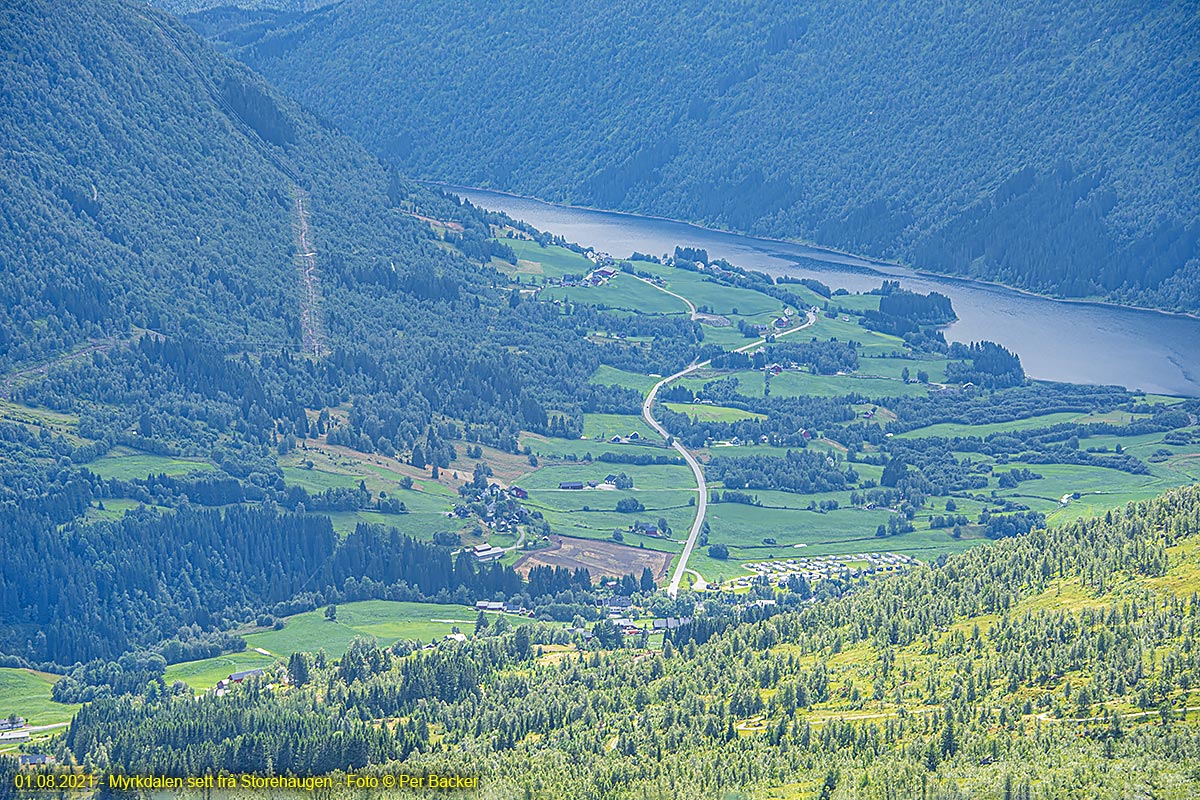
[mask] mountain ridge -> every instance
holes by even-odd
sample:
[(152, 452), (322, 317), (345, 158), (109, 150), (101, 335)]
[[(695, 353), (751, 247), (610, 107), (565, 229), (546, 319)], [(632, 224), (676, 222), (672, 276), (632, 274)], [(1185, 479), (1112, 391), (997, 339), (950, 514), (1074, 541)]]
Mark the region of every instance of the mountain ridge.
[(387, 0), (373, 0), (239, 26), (231, 10), (188, 18), (222, 47), (294, 92), (303, 91), (313, 106), (385, 159), (420, 177), (512, 191), (542, 198), (690, 220), (748, 233), (810, 240), (942, 272), (996, 280), (1020, 288), (1180, 310), (1200, 309), (1200, 209), (1196, 205), (1196, 106), (1195, 21), (1181, 4), (1108, 3), (1103, 15), (1058, 6), (977, 4), (950, 13), (927, 4), (903, 7), (674, 8), (621, 6), (604, 12), (586, 3), (557, 10), (536, 2), (491, 13), (465, 8), (445, 30), (441, 3), (407, 5), (400, 16)]

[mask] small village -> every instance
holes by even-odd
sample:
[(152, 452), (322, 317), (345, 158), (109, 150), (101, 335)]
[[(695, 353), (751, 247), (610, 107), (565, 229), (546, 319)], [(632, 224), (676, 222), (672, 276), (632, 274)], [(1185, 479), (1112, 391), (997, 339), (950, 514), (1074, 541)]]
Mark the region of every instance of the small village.
[(734, 579), (729, 585), (740, 588), (745, 588), (762, 579), (773, 582), (780, 588), (786, 588), (791, 577), (803, 577), (810, 585), (820, 581), (841, 578), (853, 578), (901, 571), (918, 563), (916, 559), (903, 554), (872, 552), (833, 556), (821, 556), (745, 563), (743, 566), (755, 574)]

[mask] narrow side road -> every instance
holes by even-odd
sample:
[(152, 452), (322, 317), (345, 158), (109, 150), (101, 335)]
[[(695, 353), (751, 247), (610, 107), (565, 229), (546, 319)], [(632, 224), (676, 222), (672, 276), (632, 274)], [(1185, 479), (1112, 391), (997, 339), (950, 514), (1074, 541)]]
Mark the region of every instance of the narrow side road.
[[(667, 441), (684, 459), (693, 472), (697, 486), (697, 513), (667, 589), (669, 595), (675, 598), (687, 568), (687, 563), (693, 551), (705, 519), (707, 504), (707, 486), (703, 471), (696, 457), (685, 447), (673, 439), (667, 431), (653, 416), (653, 406), (660, 389), (671, 382), (708, 366), (710, 360), (693, 364), (675, 374), (659, 380), (645, 398), (642, 408), (642, 416), (648, 425)], [(800, 325), (775, 334), (776, 339), (810, 327), (816, 323), (818, 317), (811, 310), (806, 313), (806, 321)], [(744, 352), (766, 343), (766, 338), (756, 340), (734, 351)]]

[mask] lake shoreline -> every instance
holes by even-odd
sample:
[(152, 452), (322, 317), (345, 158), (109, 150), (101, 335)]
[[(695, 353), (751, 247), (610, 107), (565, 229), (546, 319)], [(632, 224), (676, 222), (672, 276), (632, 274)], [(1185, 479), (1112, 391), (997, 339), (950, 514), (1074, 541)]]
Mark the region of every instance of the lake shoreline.
[(951, 281), (1009, 291), (1025, 296), (1049, 301), (1159, 314), (1165, 316), (1200, 321), (1200, 313), (1196, 313), (1121, 303), (1108, 300), (1070, 297), (1048, 294), (980, 278), (922, 270), (904, 262), (868, 256), (809, 241), (776, 238), (712, 227), (704, 224), (652, 214), (616, 210), (554, 201), (495, 188), (463, 186), (440, 181), (420, 180), (419, 182), (453, 193), (461, 191), (495, 194), (553, 207), (682, 225), (712, 234), (729, 235), (766, 244), (778, 244), (802, 247), (854, 260), (860, 263), (831, 261), (865, 268), (890, 267), (906, 270), (916, 277)]

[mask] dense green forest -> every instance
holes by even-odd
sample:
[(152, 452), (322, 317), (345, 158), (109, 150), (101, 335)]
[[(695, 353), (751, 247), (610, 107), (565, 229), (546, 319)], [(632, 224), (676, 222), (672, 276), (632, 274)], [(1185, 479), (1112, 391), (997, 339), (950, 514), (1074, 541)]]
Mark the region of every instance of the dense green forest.
[(384, 650), (356, 641), (340, 660), (302, 655), (276, 665), (262, 683), (197, 701), (181, 687), (154, 686), (145, 697), (96, 701), (81, 712), (55, 750), (61, 759), (110, 770), (184, 775), (216, 770), (308, 775), (343, 769), (366, 770), (403, 759), (407, 771), (480, 775), (483, 797), (670, 797), (681, 787), (716, 795), (857, 798), (917, 797), (1058, 798), (1146, 795), (1183, 799), (1196, 786), (1200, 739), (1184, 719), (1192, 714), (1200, 666), (1195, 653), (1197, 595), (1186, 588), (1197, 570), (1200, 494), (1190, 487), (1106, 516), (972, 551), (798, 611), (690, 624), (672, 632), (660, 651), (648, 651), (636, 641), (583, 645), (545, 627), (481, 635), (457, 647), (414, 653), (407, 644)]
[(448, 9), (443, 3), (344, 2), (306, 14), (216, 11), (190, 18), (191, 24), (384, 157), (415, 176), (513, 191), (554, 200), (657, 214), (771, 236), (800, 237), (861, 252), (899, 258), (926, 269), (993, 279), (1028, 289), (1195, 311), (1200, 309), (1200, 237), (1197, 174), (1197, 19), (1190, 3), (1115, 0), (1088, 7), (1062, 2), (976, 2), (949, 8), (937, 3), (618, 4), (533, 2)]

